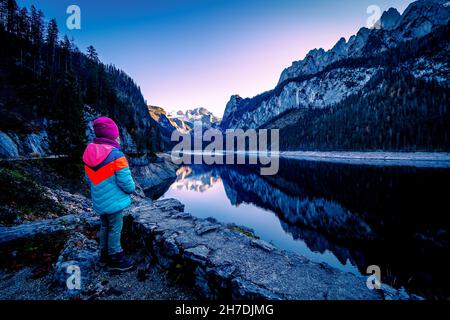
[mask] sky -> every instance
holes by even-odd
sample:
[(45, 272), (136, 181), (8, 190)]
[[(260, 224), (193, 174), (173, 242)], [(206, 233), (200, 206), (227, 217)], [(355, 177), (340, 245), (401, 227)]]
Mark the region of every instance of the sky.
[[(131, 0), (127, 1), (87, 0), (18, 0), (18, 5), (29, 7), (33, 4), (44, 12), (47, 19), (56, 18), (61, 33), (73, 38), (82, 52), (91, 44), (96, 48), (102, 61), (113, 64), (131, 76), (139, 86), (148, 104), (160, 106), (170, 111), (204, 107), (221, 117), (231, 95), (238, 94), (243, 97), (251, 97), (275, 87), (282, 70), (305, 56), (308, 51), (315, 48), (329, 49), (342, 37), (348, 38), (366, 24), (372, 13), (366, 13), (369, 5), (377, 5), (382, 11), (395, 6), (401, 13), (412, 0), (209, 0)], [(77, 4), (81, 11), (81, 30), (69, 30), (66, 26), (67, 6)]]

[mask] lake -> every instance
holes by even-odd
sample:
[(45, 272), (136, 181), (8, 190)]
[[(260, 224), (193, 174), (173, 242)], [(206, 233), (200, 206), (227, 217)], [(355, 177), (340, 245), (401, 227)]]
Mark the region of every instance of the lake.
[(185, 204), (185, 211), (202, 218), (212, 217), (222, 222), (252, 227), (256, 235), (282, 249), (296, 252), (316, 262), (323, 262), (346, 272), (365, 275), (368, 265), (378, 265), (381, 269), (381, 281), (398, 288), (403, 286), (407, 291), (431, 298), (449, 297), (450, 282), (446, 274), (450, 266), (446, 260), (449, 250), (449, 220), (450, 206), (448, 186), (450, 179), (450, 169), (437, 168), (391, 167), (332, 163), (286, 159), (280, 159), (280, 171), (274, 176), (260, 176), (258, 167), (253, 165), (199, 165), (181, 166), (177, 172), (177, 179), (168, 188), (161, 198), (176, 198)]

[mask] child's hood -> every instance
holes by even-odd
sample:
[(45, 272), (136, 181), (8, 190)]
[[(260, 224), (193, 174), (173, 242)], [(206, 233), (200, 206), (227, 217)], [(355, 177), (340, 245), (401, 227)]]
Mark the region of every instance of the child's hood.
[(111, 152), (114, 147), (110, 145), (104, 144), (89, 143), (83, 155), (83, 162), (90, 167), (94, 167), (98, 165), (104, 161), (108, 156)]

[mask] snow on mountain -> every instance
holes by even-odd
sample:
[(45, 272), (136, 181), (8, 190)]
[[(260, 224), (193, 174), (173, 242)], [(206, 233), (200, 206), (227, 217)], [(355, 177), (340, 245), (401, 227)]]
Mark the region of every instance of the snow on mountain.
[[(377, 28), (370, 29), (363, 27), (347, 41), (342, 37), (328, 52), (321, 48), (311, 50), (303, 60), (296, 61), (282, 72), (277, 87), (273, 90), (261, 94), (253, 98), (242, 98), (238, 95), (233, 95), (226, 106), (221, 124), (221, 128), (257, 128), (289, 109), (295, 108), (316, 107), (322, 108), (339, 102), (348, 96), (361, 90), (381, 66), (368, 65), (364, 68), (364, 62), (401, 46), (408, 41), (432, 35), (432, 31), (448, 23), (450, 16), (450, 7), (445, 0), (419, 0), (410, 4), (402, 15), (396, 9), (391, 8), (382, 14)], [(443, 52), (432, 51), (425, 56), (414, 57), (400, 63), (397, 67), (423, 79), (448, 82), (448, 59), (445, 54), (450, 46), (446, 47)], [(349, 61), (349, 59), (358, 60), (360, 64), (356, 67), (349, 64), (342, 66), (336, 65), (342, 61)]]
[(166, 112), (164, 108), (156, 106), (149, 105), (148, 108), (151, 117), (159, 124), (161, 133), (166, 140), (170, 140), (170, 136), (174, 129), (182, 133), (189, 133), (193, 128), (195, 121), (201, 121), (204, 128), (217, 127), (220, 121), (220, 119), (216, 117), (209, 111), (205, 108), (201, 107), (185, 111), (187, 112), (179, 111)]
[(199, 121), (202, 122), (203, 127), (214, 127), (218, 125), (221, 119), (217, 117), (211, 112), (203, 107), (197, 107), (199, 108), (189, 109), (183, 113), (183, 111), (169, 112), (168, 117), (174, 121), (180, 126), (192, 129), (195, 121)]
[[(402, 16), (395, 8), (391, 8), (383, 13), (378, 24), (375, 25), (382, 29), (369, 29), (364, 27), (359, 30), (357, 34), (349, 38), (348, 43), (342, 37), (331, 50), (327, 51), (323, 49), (314, 49), (309, 52), (303, 60), (293, 62), (292, 66), (285, 69), (282, 73), (280, 77), (279, 83), (291, 78), (301, 75), (312, 74), (320, 71), (328, 65), (345, 57), (356, 57), (369, 56), (373, 54), (396, 46), (402, 42), (423, 36), (431, 32), (432, 28), (441, 25), (447, 24), (450, 14), (450, 8), (445, 0), (419, 0), (409, 5)], [(378, 41), (377, 47), (371, 46), (369, 41), (372, 38)]]

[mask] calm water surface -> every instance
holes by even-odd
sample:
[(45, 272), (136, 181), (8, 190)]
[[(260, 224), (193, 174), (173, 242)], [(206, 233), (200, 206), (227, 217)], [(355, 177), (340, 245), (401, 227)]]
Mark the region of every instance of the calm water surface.
[(396, 287), (403, 286), (409, 291), (431, 298), (450, 296), (450, 284), (446, 274), (450, 266), (448, 262), (450, 208), (448, 182), (450, 178), (450, 169), (430, 169), (406, 167), (377, 167), (281, 159), (279, 173), (275, 176), (260, 176), (257, 166), (216, 166), (196, 165), (179, 167), (177, 178), (168, 188), (162, 198), (175, 198), (184, 203), (186, 211), (200, 218), (213, 217), (222, 222), (234, 223), (252, 228), (259, 237), (274, 244), (280, 248), (296, 252), (316, 262), (324, 262), (343, 271), (364, 275), (367, 267), (374, 264), (380, 266), (382, 271), (382, 281)]

